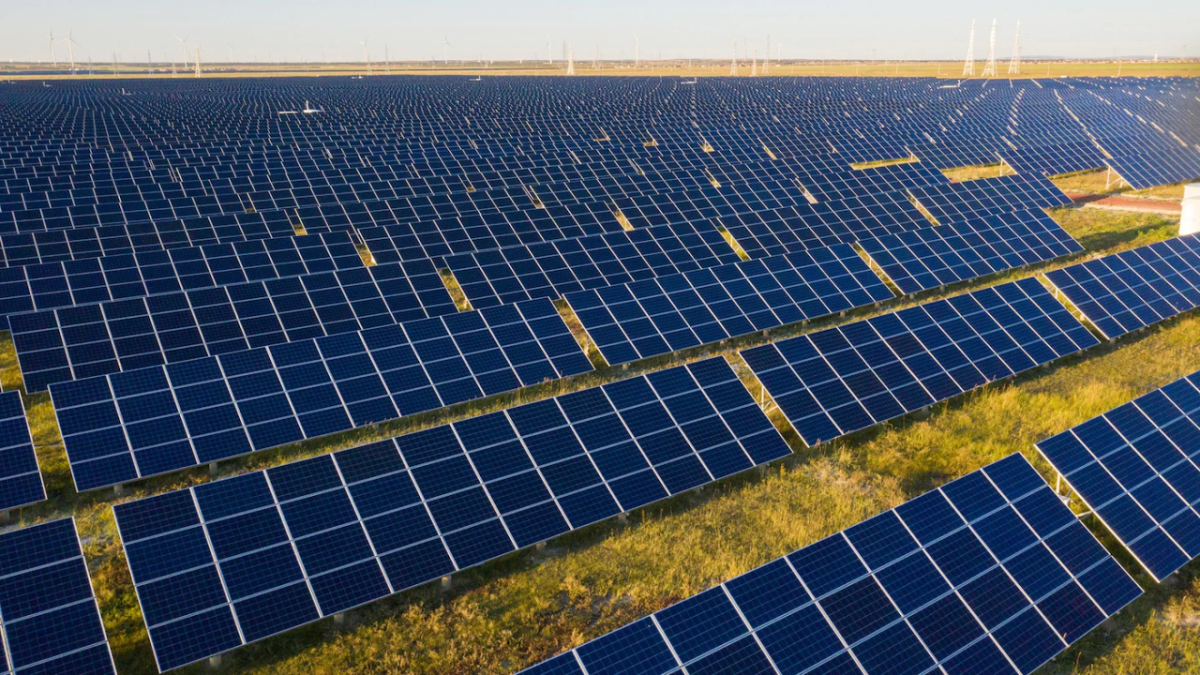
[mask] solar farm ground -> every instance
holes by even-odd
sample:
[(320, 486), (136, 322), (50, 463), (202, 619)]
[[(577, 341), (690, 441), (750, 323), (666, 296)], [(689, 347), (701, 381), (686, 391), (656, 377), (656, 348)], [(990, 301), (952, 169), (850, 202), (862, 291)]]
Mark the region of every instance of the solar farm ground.
[[(343, 623), (323, 621), (227, 654), (220, 672), (293, 674), (318, 672), (443, 674), (509, 673), (611, 630), (1017, 451), (1034, 460), (1033, 443), (1193, 371), (1200, 360), (1200, 316), (1186, 315), (935, 407), (927, 417), (910, 416), (807, 450), (793, 432), (785, 434), (798, 454), (761, 472), (752, 472), (635, 512), (625, 525), (614, 520), (559, 538), (541, 550), (521, 552), (456, 576), (449, 591), (431, 584), (349, 613)], [(209, 480), (207, 470), (197, 470), (146, 480), (119, 496), (108, 490), (76, 496), (47, 394), (27, 399), (27, 410), (50, 500), (21, 511), (22, 521), (75, 514), (118, 669), (122, 674), (155, 673), (153, 657), (112, 515), (112, 504)], [(1200, 615), (1200, 576), (1191, 564), (1161, 587), (1140, 577), (1147, 594), (1041, 671), (1049, 673), (1177, 672), (1200, 669), (1200, 638), (1194, 629)], [(312, 443), (295, 445), (222, 464), (219, 474), (232, 475), (529, 400), (715, 354), (733, 356), (738, 349), (767, 341), (761, 334), (638, 363), (636, 369), (613, 368), (504, 396)], [(830, 320), (770, 331), (772, 338), (809, 331), (907, 305), (1035, 274), (1089, 255), (1111, 253), (1175, 236), (1178, 220), (1160, 215), (1060, 208), (1051, 215), (1087, 249), (1081, 256), (959, 284)], [(6, 390), (21, 385), (10, 339), (0, 341), (0, 377)], [(1104, 530), (1090, 525), (1128, 570), (1140, 570)], [(1062, 183), (1086, 192), (1098, 190), (1092, 178), (1075, 178)], [(182, 672), (206, 672), (202, 664)], [(1158, 191), (1173, 196), (1178, 186)]]

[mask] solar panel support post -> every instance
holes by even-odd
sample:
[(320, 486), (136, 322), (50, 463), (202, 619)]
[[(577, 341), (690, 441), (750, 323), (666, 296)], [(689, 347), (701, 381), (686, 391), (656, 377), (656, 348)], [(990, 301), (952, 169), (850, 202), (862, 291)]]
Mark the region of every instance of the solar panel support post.
[(0, 510), (0, 524), (8, 524), (11, 519), (11, 514), (9, 510)]
[(218, 473), (218, 462), (210, 462), (208, 466), (208, 471), (210, 476), (216, 476)]
[(543, 541), (542, 542), (538, 542), (535, 546), (535, 550), (539, 552), (545, 551), (546, 543), (547, 542)]
[(122, 496), (124, 493), (123, 484), (117, 484), (113, 486), (113, 491), (115, 496)]
[(617, 518), (619, 523), (623, 525), (628, 523), (628, 516), (627, 512), (623, 512), (618, 514)]
[(441, 578), (440, 586), (442, 591), (449, 591), (452, 587), (452, 576), (448, 575)]
[(333, 619), (335, 624), (340, 625), (344, 624), (345, 618), (344, 612), (339, 612), (334, 614)]
[(209, 667), (213, 669), (218, 669), (222, 664), (222, 655), (219, 654), (208, 658)]

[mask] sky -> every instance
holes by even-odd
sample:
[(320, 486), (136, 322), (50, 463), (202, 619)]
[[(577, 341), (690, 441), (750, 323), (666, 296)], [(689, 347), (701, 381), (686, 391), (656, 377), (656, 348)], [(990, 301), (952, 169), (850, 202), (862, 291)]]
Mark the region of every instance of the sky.
[(1195, 0), (1094, 0), (1087, 4), (1047, 0), (960, 4), (936, 0), (791, 0), (607, 0), (603, 4), (560, 0), (438, 0), (389, 2), (357, 0), (0, 0), (0, 61), (49, 61), (51, 31), (58, 61), (68, 59), (67, 34), (74, 36), (76, 61), (107, 61), (145, 62), (148, 50), (156, 62), (182, 59), (180, 38), (187, 38), (189, 60), (195, 47), (201, 47), (203, 61), (363, 61), (365, 40), (372, 61), (390, 60), (467, 59), (546, 59), (548, 40), (558, 61), (565, 41), (579, 60), (634, 58), (636, 36), (641, 58), (729, 58), (735, 41), (764, 56), (769, 34), (771, 55), (789, 59), (963, 59), (973, 18), (977, 23), (975, 58), (985, 58), (991, 19), (998, 20), (997, 57), (1011, 55), (1016, 22), (1021, 21), (1022, 55), (1084, 58), (1200, 56), (1200, 3)]

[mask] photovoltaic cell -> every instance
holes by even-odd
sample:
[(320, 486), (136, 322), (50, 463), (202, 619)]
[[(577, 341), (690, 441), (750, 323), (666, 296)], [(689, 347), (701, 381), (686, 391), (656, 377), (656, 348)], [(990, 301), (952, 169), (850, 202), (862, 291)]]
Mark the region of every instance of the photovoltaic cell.
[(5, 510), (41, 501), (46, 498), (44, 487), (19, 391), (0, 392), (0, 510)]
[(790, 450), (724, 359), (714, 358), (307, 460), (113, 507), (160, 669), (170, 669), (394, 593), (786, 455)]
[(50, 390), (77, 489), (86, 490), (189, 467), (468, 401), (591, 370), (591, 365), (550, 300), (537, 300), (261, 348), (51, 385)]
[(807, 444), (811, 446), (898, 416), (1099, 343), (1036, 279), (1024, 279), (834, 328), (742, 351), (742, 356)]
[(913, 188), (911, 192), (916, 201), (923, 207), (941, 224), (980, 218), (1006, 212), (1071, 205), (1072, 201), (1056, 186), (1043, 176), (1011, 175), (993, 178), (987, 178), (943, 185)]
[(20, 314), (11, 317), (13, 338), (27, 391), (43, 391), (49, 384), (306, 339), (357, 331), (458, 312), (433, 263), (423, 261), (336, 270), (313, 274), (106, 302), (94, 305)]
[(0, 616), (7, 650), (0, 652), (0, 672), (21, 675), (60, 673), (75, 675), (115, 675), (114, 666), (73, 519), (66, 518), (0, 534)]
[(1190, 235), (1155, 243), (1049, 272), (1045, 276), (1107, 338), (1114, 338), (1200, 306), (1200, 237)]
[(849, 244), (744, 262), (599, 289), (568, 294), (567, 299), (588, 334), (610, 365), (615, 365), (822, 316), (892, 298), (893, 294)]
[(472, 306), (477, 308), (538, 297), (557, 298), (572, 292), (696, 270), (739, 261), (738, 256), (715, 227), (702, 222), (698, 225), (685, 224), (660, 226), (463, 255), (447, 258), (445, 262)]
[(348, 235), (341, 233), (298, 237), (281, 237), (232, 243), (139, 252), (0, 269), (0, 326), (8, 328), (8, 316), (18, 313), (99, 303), (109, 301), (337, 270), (363, 268), (363, 262)]
[(952, 283), (1049, 260), (1084, 250), (1079, 244), (1043, 211), (1033, 210), (998, 214), (984, 218), (859, 241), (860, 246), (893, 282), (905, 293), (911, 294)]
[(1141, 589), (1090, 534), (1021, 455), (1012, 455), (922, 496), (526, 670), (525, 675), (724, 673), (805, 673), (871, 675), (936, 672), (1028, 675), (1140, 595)]
[(1154, 577), (1160, 582), (1200, 554), (1200, 469), (1196, 468), (1200, 450), (1200, 374), (1192, 374), (1041, 442), (1036, 447), (1081, 498)]

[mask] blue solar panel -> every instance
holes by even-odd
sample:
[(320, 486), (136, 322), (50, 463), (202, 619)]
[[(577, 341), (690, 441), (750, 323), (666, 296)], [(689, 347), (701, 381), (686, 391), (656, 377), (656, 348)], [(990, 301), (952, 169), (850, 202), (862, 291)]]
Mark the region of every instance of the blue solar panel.
[(808, 445), (815, 445), (929, 405), (1099, 343), (1036, 279), (1024, 279), (846, 325), (741, 351), (742, 356)]
[(46, 498), (45, 491), (23, 406), (20, 391), (0, 392), (0, 511), (41, 501)]
[(667, 225), (635, 230), (450, 257), (446, 264), (472, 306), (477, 308), (538, 297), (557, 298), (571, 292), (685, 272), (736, 262), (740, 259), (715, 227), (703, 222), (699, 225)]
[(1045, 276), (1105, 337), (1114, 338), (1200, 306), (1200, 238), (1191, 235), (1156, 243), (1049, 272)]
[(49, 384), (283, 343), (362, 330), (458, 312), (433, 263), (422, 261), (335, 270), (299, 276), (105, 302), (100, 304), (13, 315), (11, 322), (14, 342), (27, 391), (44, 391)]
[(745, 262), (567, 295), (567, 299), (588, 334), (610, 365), (615, 365), (843, 311), (895, 297), (848, 244)]
[(159, 666), (173, 668), (382, 597), (790, 454), (789, 448), (723, 359), (714, 358), (307, 460), (113, 507)]
[(1029, 674), (1142, 594), (1140, 588), (1078, 521), (1022, 456), (1015, 454), (866, 521), (732, 579), (527, 670), (524, 675), (723, 673), (804, 673), (874, 675), (898, 673)]
[(1018, 211), (984, 218), (859, 241), (861, 247), (902, 292), (910, 294), (956, 282), (1049, 260), (1080, 251), (1084, 249), (1052, 219), (1042, 211)]
[(1001, 177), (981, 179), (941, 186), (918, 187), (911, 190), (914, 199), (933, 216), (939, 224), (958, 222), (1014, 211), (1072, 205), (1072, 201), (1057, 187), (1042, 175), (1010, 175)]
[(1192, 374), (1036, 444), (1039, 450), (1099, 518), (1158, 581), (1164, 579), (1200, 554), (1200, 470), (1195, 466), (1200, 450), (1200, 374)]
[(238, 352), (51, 385), (50, 390), (77, 489), (88, 490), (343, 431), (501, 393), (593, 369), (551, 302), (541, 299), (515, 304)]
[(335, 270), (363, 268), (362, 260), (347, 234), (319, 235), (308, 237), (286, 237), (108, 256), (0, 269), (0, 326), (8, 328), (8, 317), (17, 313), (99, 303), (107, 301), (229, 285), (248, 281), (274, 279)]
[(0, 672), (27, 675), (57, 673), (76, 675), (115, 675), (114, 666), (73, 519), (66, 518), (0, 534), (0, 613), (6, 649), (0, 656)]

